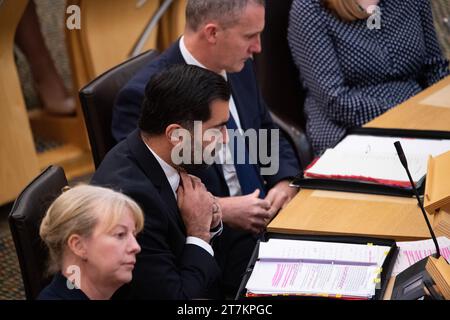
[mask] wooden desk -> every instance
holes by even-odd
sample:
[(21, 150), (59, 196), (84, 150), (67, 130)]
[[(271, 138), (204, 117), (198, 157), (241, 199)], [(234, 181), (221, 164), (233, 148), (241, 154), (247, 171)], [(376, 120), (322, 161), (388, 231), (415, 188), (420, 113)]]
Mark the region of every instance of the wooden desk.
[[(430, 237), (428, 229), (415, 199), (409, 198), (394, 197), (315, 190), (302, 190), (277, 216), (269, 225), (267, 229), (271, 232), (291, 234), (313, 234), (354, 236), (368, 236), (394, 239), (398, 241), (404, 241), (425, 239)], [(392, 294), (395, 276), (389, 280), (383, 300), (389, 300)], [(429, 216), (431, 224), (435, 216)], [(444, 235), (436, 231), (437, 236)]]
[[(425, 222), (414, 198), (389, 197), (385, 196), (315, 190), (302, 190), (277, 216), (267, 227), (269, 232), (293, 234), (308, 234), (369, 236), (394, 239), (399, 241), (417, 240), (431, 238)], [(450, 76), (365, 125), (366, 127), (450, 131)], [(390, 299), (395, 278), (390, 278), (384, 299)], [(450, 236), (435, 231), (437, 236)], [(429, 215), (430, 221), (433, 225), (434, 217)]]
[(450, 131), (450, 76), (449, 76), (417, 95), (366, 124), (365, 127), (388, 128), (412, 129), (425, 130), (429, 130)]
[[(302, 190), (291, 202), (268, 226), (269, 231), (286, 233), (362, 235), (389, 237), (399, 240), (430, 238), (419, 209), (414, 199), (325, 191)], [(447, 77), (421, 93), (366, 124), (367, 127), (394, 128), (450, 131), (450, 77)]]
[(272, 232), (292, 234), (320, 234), (324, 235), (365, 236), (388, 238), (400, 241), (415, 240), (429, 238), (429, 233), (415, 199), (398, 197), (315, 190), (302, 190), (277, 216), (268, 226), (268, 231)]
[[(415, 240), (429, 238), (429, 233), (415, 200), (406, 198), (313, 190), (302, 190), (291, 202), (268, 226), (268, 231), (272, 232), (314, 234), (360, 235), (392, 238), (396, 240)], [(389, 111), (367, 124), (370, 127), (396, 128), (450, 131), (450, 77), (448, 77), (402, 104)], [(433, 216), (429, 216), (433, 224)]]

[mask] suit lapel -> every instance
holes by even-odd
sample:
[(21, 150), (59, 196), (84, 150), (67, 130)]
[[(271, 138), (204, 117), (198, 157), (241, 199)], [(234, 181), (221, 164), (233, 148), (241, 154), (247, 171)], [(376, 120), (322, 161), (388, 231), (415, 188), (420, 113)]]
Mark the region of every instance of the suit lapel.
[(158, 191), (161, 199), (162, 205), (166, 207), (170, 213), (176, 220), (182, 229), (184, 230), (184, 224), (179, 213), (177, 202), (170, 185), (164, 172), (156, 159), (142, 140), (139, 129), (135, 129), (127, 138), (127, 142), (133, 154), (142, 170)]
[(181, 51), (179, 47), (179, 40), (173, 43), (163, 54), (163, 59), (165, 59), (168, 65), (181, 64), (186, 64), (186, 63), (182, 55)]
[(226, 182), (224, 175), (222, 165), (220, 164), (215, 164), (217, 163), (213, 164), (214, 170), (216, 170), (216, 171), (219, 176), (221, 180), (221, 183), (225, 185), (227, 185)]
[(233, 99), (235, 103), (242, 129), (246, 131), (249, 127), (249, 118), (247, 114), (247, 109), (245, 106), (245, 102), (241, 100), (243, 99), (242, 98), (247, 95), (243, 94), (239, 94), (240, 92), (238, 91), (242, 90), (245, 86), (242, 85), (239, 80), (239, 77), (236, 76), (236, 74), (228, 74), (227, 72), (227, 76), (229, 80), (231, 88)]

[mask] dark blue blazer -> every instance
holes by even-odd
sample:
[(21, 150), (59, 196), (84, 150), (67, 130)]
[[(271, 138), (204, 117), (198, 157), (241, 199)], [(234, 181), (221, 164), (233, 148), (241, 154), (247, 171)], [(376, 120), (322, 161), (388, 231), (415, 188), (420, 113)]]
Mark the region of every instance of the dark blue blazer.
[[(138, 72), (119, 93), (113, 110), (112, 131), (114, 138), (118, 141), (122, 140), (137, 127), (138, 120), (145, 91), (145, 87), (151, 77), (167, 67), (176, 64), (186, 64), (179, 48), (178, 40), (172, 46)], [(232, 90), (233, 96), (243, 130), (252, 129), (278, 129), (271, 117), (259, 91), (256, 80), (251, 59), (249, 59), (241, 72), (227, 74)], [(293, 149), (284, 136), (280, 133), (279, 148), (279, 170), (275, 175), (263, 176), (267, 190), (280, 181), (296, 176), (299, 172), (299, 165)], [(208, 169), (194, 173), (202, 179), (208, 190), (217, 196), (228, 196), (229, 192), (220, 165), (214, 165)], [(271, 150), (270, 141), (267, 150)]]
[(92, 178), (92, 184), (113, 188), (126, 194), (136, 201), (141, 207), (145, 215), (144, 230), (138, 235), (138, 241), (141, 247), (141, 251), (138, 255), (130, 287), (131, 298), (148, 299), (184, 299), (219, 298), (219, 284), (221, 272), (216, 260), (204, 249), (196, 245), (186, 244), (186, 232), (177, 204), (175, 197), (164, 172), (155, 158), (141, 139), (139, 130), (135, 129), (128, 137), (113, 148), (106, 156)]
[(48, 286), (43, 289), (37, 298), (39, 300), (90, 300), (81, 290), (77, 289), (69, 289), (67, 285), (67, 278), (59, 272), (55, 274), (51, 282)]

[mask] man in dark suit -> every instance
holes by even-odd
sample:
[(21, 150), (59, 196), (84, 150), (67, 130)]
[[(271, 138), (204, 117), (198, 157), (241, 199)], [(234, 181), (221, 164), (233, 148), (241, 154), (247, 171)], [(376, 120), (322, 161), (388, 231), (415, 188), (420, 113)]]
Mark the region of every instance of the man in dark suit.
[[(152, 78), (147, 87), (139, 127), (109, 152), (92, 178), (91, 183), (119, 190), (131, 197), (142, 207), (145, 215), (144, 230), (138, 237), (142, 252), (138, 255), (131, 285), (131, 297), (147, 299), (183, 299), (218, 298), (222, 297), (223, 274), (222, 263), (226, 258), (226, 248), (220, 252), (220, 257), (211, 246), (212, 238), (217, 244), (221, 242), (222, 223), (220, 206), (199, 179), (184, 173), (184, 166), (190, 166), (192, 145), (201, 144), (201, 151), (206, 147), (202, 137), (194, 136), (193, 143), (188, 139), (193, 133), (193, 121), (202, 121), (203, 131), (214, 130), (221, 132), (226, 140), (225, 127), (229, 117), (230, 88), (222, 77), (210, 71), (195, 66), (177, 65), (169, 68)], [(177, 146), (188, 147), (182, 150), (189, 160), (177, 165)], [(235, 283), (239, 283), (242, 270), (234, 271)], [(179, 131), (189, 133), (188, 137), (176, 135)], [(226, 142), (219, 139), (218, 144)]]
[[(188, 0), (186, 12), (186, 25), (184, 35), (158, 58), (143, 68), (120, 92), (114, 108), (112, 130), (114, 138), (119, 141), (125, 138), (136, 126), (144, 94), (144, 88), (149, 79), (162, 70), (173, 64), (190, 64), (209, 69), (223, 76), (230, 83), (232, 90), (232, 97), (230, 101), (230, 120), (227, 125), (228, 129), (242, 129), (246, 132), (251, 129), (258, 131), (269, 130), (269, 136), (277, 127), (273, 122), (260, 94), (254, 73), (251, 56), (261, 51), (260, 34), (264, 27), (264, 19), (265, 9), (263, 0)], [(285, 138), (281, 136), (272, 142), (270, 138), (264, 141), (259, 137), (258, 145), (264, 144), (271, 153), (272, 162), (266, 163), (259, 157), (256, 164), (242, 164), (225, 160), (220, 164), (215, 164), (206, 170), (197, 170), (192, 173), (199, 177), (210, 192), (219, 197), (224, 222), (233, 228), (251, 232), (256, 234), (264, 230), (271, 218), (296, 194), (297, 190), (289, 187), (289, 180), (299, 172), (299, 166), (294, 151)], [(274, 164), (277, 170), (267, 175), (262, 175), (261, 171)], [(275, 145), (279, 147), (279, 152), (275, 149)]]

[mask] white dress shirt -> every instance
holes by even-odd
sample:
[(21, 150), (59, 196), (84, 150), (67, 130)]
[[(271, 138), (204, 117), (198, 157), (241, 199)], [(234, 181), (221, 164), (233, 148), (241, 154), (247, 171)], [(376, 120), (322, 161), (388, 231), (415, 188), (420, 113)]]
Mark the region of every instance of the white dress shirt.
[[(220, 163), (222, 164), (222, 168), (224, 176), (226, 182), (231, 196), (235, 196), (242, 195), (241, 187), (238, 179), (235, 166), (234, 166), (231, 152), (228, 149), (228, 152), (219, 152), (218, 154)], [(190, 65), (194, 65), (206, 69), (206, 67), (197, 60), (188, 50), (185, 45), (184, 40), (184, 36), (182, 36), (179, 42), (180, 51), (186, 63)], [(240, 120), (233, 97), (231, 96), (229, 103), (230, 112), (235, 122), (238, 129), (242, 130)], [(220, 74), (227, 80), (227, 75), (225, 71)]]
[[(177, 170), (170, 165), (161, 158), (144, 142), (149, 150), (153, 155), (163, 170), (170, 185), (176, 200), (177, 198), (177, 190), (179, 186), (180, 182), (180, 176)], [(186, 243), (196, 245), (204, 249), (210, 254), (214, 257), (214, 252), (210, 244), (203, 240), (197, 237), (188, 236), (186, 239)], [(211, 233), (211, 240), (215, 236), (221, 234), (223, 227), (222, 221), (220, 221), (220, 227), (218, 231)]]

